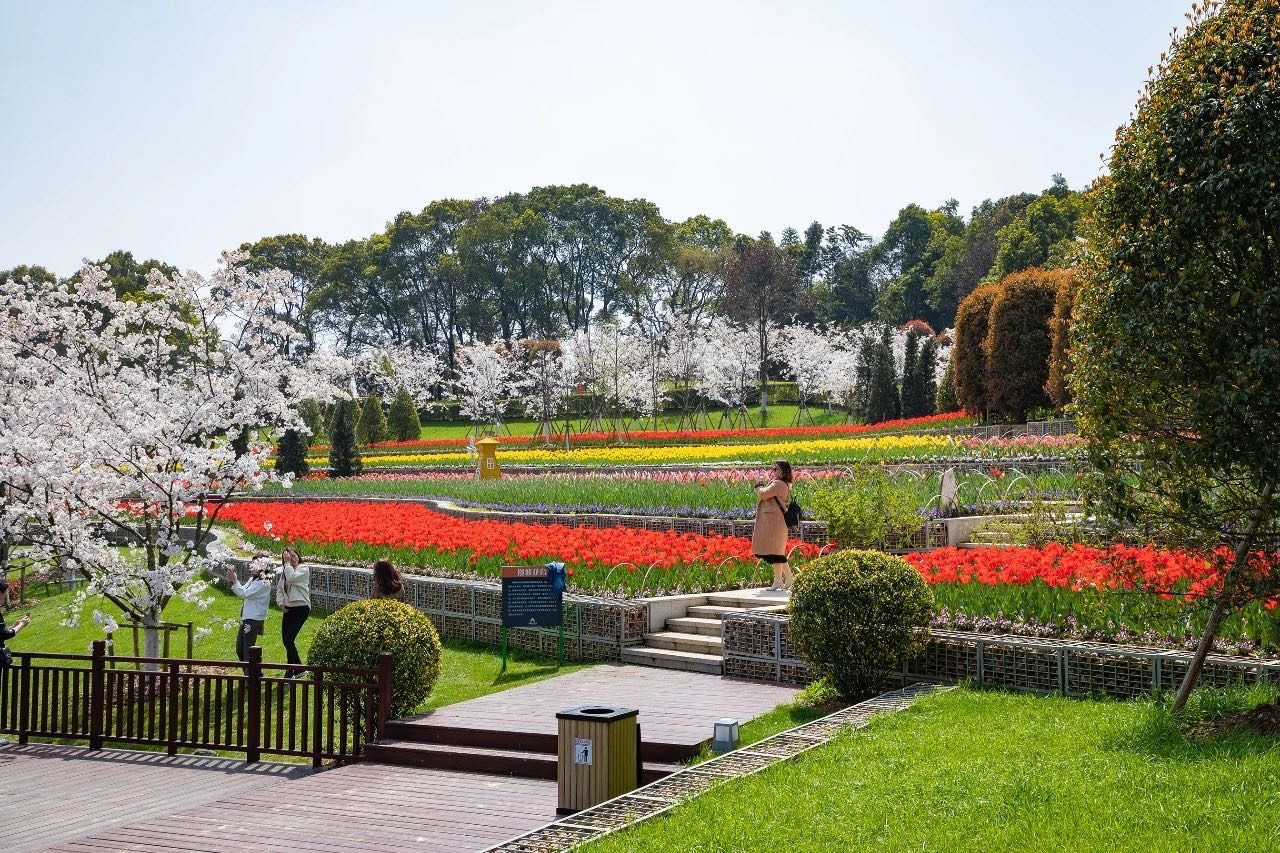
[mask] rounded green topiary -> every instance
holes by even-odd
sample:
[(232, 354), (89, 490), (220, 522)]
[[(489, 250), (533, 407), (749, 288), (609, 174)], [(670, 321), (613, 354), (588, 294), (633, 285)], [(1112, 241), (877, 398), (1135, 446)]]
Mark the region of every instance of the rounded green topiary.
[(397, 717), (410, 714), (430, 692), (441, 670), (441, 646), (436, 630), (428, 617), (407, 604), (389, 599), (374, 599), (348, 604), (327, 617), (314, 636), (308, 655), (308, 665), (344, 668), (373, 669), (377, 667), (379, 653), (390, 652), (394, 660), (391, 715)]
[(812, 562), (797, 574), (790, 603), (789, 637), (798, 654), (808, 662), (814, 674), (824, 678), (846, 697), (855, 698), (883, 686), (885, 674), (896, 670), (925, 648), (934, 601), (932, 592), (918, 572), (901, 558), (874, 551), (841, 550)]

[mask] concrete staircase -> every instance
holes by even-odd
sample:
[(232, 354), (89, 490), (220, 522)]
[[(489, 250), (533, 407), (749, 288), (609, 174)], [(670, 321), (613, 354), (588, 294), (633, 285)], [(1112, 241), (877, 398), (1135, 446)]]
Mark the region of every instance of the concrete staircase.
[(622, 660), (627, 663), (718, 675), (723, 675), (723, 657), (721, 652), (722, 618), (726, 613), (739, 613), (750, 610), (772, 611), (785, 606), (790, 594), (762, 589), (751, 589), (727, 592), (649, 599), (649, 632), (644, 634), (644, 644), (623, 649)]

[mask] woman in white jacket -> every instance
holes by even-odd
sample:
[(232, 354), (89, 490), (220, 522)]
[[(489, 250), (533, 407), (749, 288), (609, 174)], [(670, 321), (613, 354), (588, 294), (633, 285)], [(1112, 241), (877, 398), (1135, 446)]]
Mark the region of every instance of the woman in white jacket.
[[(300, 554), (291, 546), (282, 552), (282, 568), (277, 587), (277, 602), (283, 612), (282, 625), (282, 641), (286, 650), (287, 662), (291, 664), (301, 664), (302, 660), (296, 646), (296, 639), (310, 612), (311, 606), (309, 569), (301, 564)], [(291, 670), (285, 677), (296, 677), (302, 674)]]
[(240, 627), (236, 642), (236, 654), (240, 661), (248, 661), (248, 650), (256, 644), (258, 638), (264, 632), (269, 606), (271, 587), (270, 581), (263, 577), (263, 571), (256, 566), (251, 569), (250, 579), (244, 583), (240, 582), (234, 568), (227, 571), (227, 580), (233, 593), (242, 599)]

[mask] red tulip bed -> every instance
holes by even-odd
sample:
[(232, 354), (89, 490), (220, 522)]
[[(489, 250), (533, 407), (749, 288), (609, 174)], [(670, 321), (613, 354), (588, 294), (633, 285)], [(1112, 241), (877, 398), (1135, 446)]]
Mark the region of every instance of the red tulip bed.
[[(675, 594), (740, 586), (768, 574), (751, 556), (749, 539), (624, 528), (578, 528), (457, 519), (419, 505), (351, 501), (306, 503), (232, 503), (221, 508), (221, 520), (238, 523), (251, 543), (273, 549), (283, 542), (296, 543), (307, 553), (332, 560), (365, 564), (384, 555), (401, 565), (456, 577), (494, 577), (502, 564), (562, 561), (569, 566), (573, 588), (590, 594), (613, 596)], [(938, 606), (934, 627), (1177, 647), (1192, 646), (1205, 617), (1204, 594), (1218, 580), (1203, 557), (1181, 552), (1118, 545), (1102, 549), (1077, 544), (1024, 548), (941, 549), (907, 555), (907, 559), (933, 587)], [(1280, 655), (1280, 612), (1274, 599), (1249, 605), (1226, 622), (1217, 650), (1230, 653)], [(817, 547), (801, 544), (799, 554), (805, 559), (817, 556)]]
[[(343, 561), (369, 562), (385, 556), (404, 566), (414, 566), (466, 576), (496, 576), (503, 564), (564, 561), (570, 570), (572, 587), (597, 595), (636, 594), (644, 582), (646, 594), (674, 594), (687, 591), (726, 588), (760, 572), (746, 538), (621, 528), (585, 528), (457, 519), (419, 505), (353, 502), (286, 503), (255, 502), (226, 504), (218, 517), (239, 524), (250, 541), (259, 546), (274, 548), (281, 542), (296, 543), (305, 553)], [(805, 556), (815, 556), (819, 548), (794, 542)]]
[[(907, 555), (907, 559), (933, 587), (938, 606), (935, 627), (1191, 648), (1208, 613), (1203, 598), (1219, 579), (1202, 555), (1144, 547), (1117, 545), (1103, 549), (1079, 545), (1052, 544), (1037, 548), (947, 548)], [(1274, 599), (1250, 604), (1225, 623), (1217, 651), (1238, 654), (1280, 655), (1280, 612)]]

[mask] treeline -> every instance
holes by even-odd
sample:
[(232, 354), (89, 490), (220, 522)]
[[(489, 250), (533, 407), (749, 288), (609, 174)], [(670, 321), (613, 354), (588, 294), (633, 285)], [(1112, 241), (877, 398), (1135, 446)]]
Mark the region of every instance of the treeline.
[[(615, 198), (588, 184), (541, 187), (492, 199), (434, 201), (418, 213), (401, 212), (380, 233), (335, 244), (296, 234), (266, 237), (240, 246), (254, 268), (279, 267), (293, 274), (290, 297), (277, 311), (302, 330), (311, 346), (323, 337), (347, 352), (388, 345), (418, 346), (440, 353), (452, 367), (456, 347), (479, 341), (564, 338), (605, 319), (659, 333), (676, 317), (702, 327), (718, 312), (738, 318), (851, 326), (874, 322), (897, 326), (918, 318), (939, 329), (953, 326), (958, 305), (981, 284), (1029, 267), (1051, 268), (1067, 264), (1084, 200), (1056, 175), (1048, 190), (985, 201), (964, 218), (953, 200), (933, 210), (912, 203), (902, 209), (878, 241), (853, 226), (810, 226), (751, 237), (735, 233), (724, 220), (702, 215), (672, 223), (648, 200)], [(167, 263), (118, 250), (102, 260), (121, 294), (138, 290), (149, 269), (173, 270)], [(54, 279), (43, 267), (26, 266), (0, 273), (0, 279), (13, 275)]]

